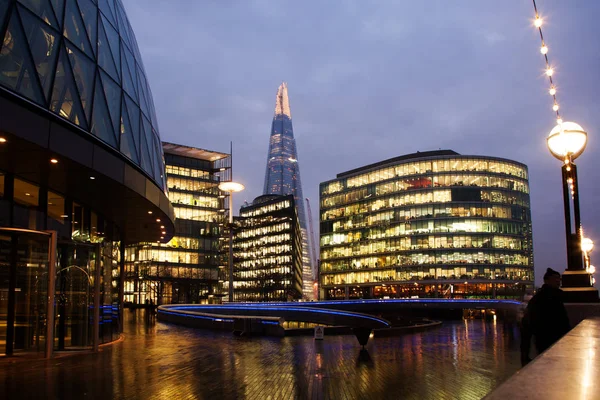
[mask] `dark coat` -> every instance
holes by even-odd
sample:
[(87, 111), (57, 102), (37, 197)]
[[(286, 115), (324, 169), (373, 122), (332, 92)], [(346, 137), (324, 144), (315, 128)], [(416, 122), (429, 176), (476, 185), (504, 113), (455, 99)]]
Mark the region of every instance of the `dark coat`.
[(562, 299), (563, 295), (563, 291), (544, 284), (528, 303), (522, 322), (521, 337), (521, 353), (523, 365), (527, 363), (529, 359), (529, 354), (531, 337), (534, 338), (536, 348), (539, 353), (543, 352), (562, 337), (571, 329), (566, 310)]

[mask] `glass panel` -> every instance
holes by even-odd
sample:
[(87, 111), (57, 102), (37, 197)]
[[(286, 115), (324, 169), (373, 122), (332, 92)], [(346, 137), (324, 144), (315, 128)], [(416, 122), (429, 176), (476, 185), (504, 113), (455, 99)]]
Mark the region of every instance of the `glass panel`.
[(30, 183), (23, 181), (19, 179), (15, 178), (14, 181), (14, 194), (13, 194), (15, 202), (28, 206), (35, 207), (39, 206), (39, 187)]
[(121, 89), (108, 75), (101, 71), (102, 82), (107, 103), (115, 132), (119, 132), (120, 126), (120, 116), (121, 94), (122, 93)]
[(54, 31), (50, 29), (29, 13), (24, 10), (21, 15), (29, 45), (33, 56), (35, 65), (39, 78), (44, 90), (45, 97), (48, 98), (50, 93), (52, 73), (54, 65), (58, 52), (58, 34)]
[(152, 159), (151, 154), (149, 150), (147, 138), (148, 134), (152, 135), (151, 130), (150, 124), (146, 118), (142, 118), (143, 122), (143, 129), (140, 135), (141, 147), (140, 151), (141, 165), (144, 170), (151, 176), (155, 175), (154, 174), (152, 166)]
[(10, 274), (11, 236), (2, 233), (0, 236), (0, 355), (4, 355), (6, 350), (6, 341), (8, 306), (8, 298)]
[(63, 20), (64, 5), (64, 1), (62, 0), (50, 0), (53, 6), (59, 25), (60, 26), (62, 26)]
[(162, 154), (162, 146), (160, 145), (160, 141), (155, 131), (153, 136), (154, 142), (154, 152), (153, 156), (154, 162), (154, 166), (155, 180), (161, 184), (161, 188), (163, 185), (163, 174), (164, 176), (163, 166), (164, 164)]
[(81, 126), (87, 130), (87, 125), (79, 96), (76, 89), (76, 84), (72, 74), (70, 66), (64, 48), (61, 48), (59, 59), (57, 66), (51, 102), (50, 106), (51, 110), (76, 124)]
[(85, 347), (92, 344), (93, 300), (95, 253), (94, 247), (85, 244), (69, 245), (59, 245), (56, 287), (56, 324), (55, 328), (58, 350), (65, 350), (70, 348)]
[(0, 26), (4, 26), (4, 20), (6, 17), (9, 4), (9, 0), (0, 0)]
[(110, 19), (111, 23), (116, 27), (117, 23), (115, 19), (114, 6), (114, 0), (99, 0), (98, 3), (100, 9), (103, 14)]
[(45, 100), (42, 91), (37, 80), (37, 75), (35, 68), (27, 50), (28, 49), (26, 38), (23, 34), (17, 13), (13, 14), (6, 32), (0, 53), (0, 83), (30, 99), (40, 104), (45, 105)]
[(129, 48), (133, 48), (132, 43), (129, 32), (127, 28), (127, 20), (123, 9), (121, 4), (118, 1), (116, 4), (117, 12), (117, 16), (119, 28), (119, 32), (124, 41)]
[(124, 50), (124, 47), (121, 48), (122, 70), (122, 76), (123, 86), (126, 92), (131, 96), (137, 101), (137, 94), (135, 81), (133, 79), (133, 75), (131, 74)]
[(15, 312), (15, 326), (14, 347), (15, 351), (21, 350), (43, 352), (45, 347), (45, 326), (47, 306), (48, 246), (48, 236), (37, 236), (22, 234), (17, 238), (17, 281), (15, 293), (16, 297)]
[(64, 35), (66, 37), (89, 56), (93, 58), (94, 54), (85, 29), (75, 0), (67, 0), (67, 5), (65, 14)]
[(115, 62), (112, 55), (106, 34), (103, 27), (101, 23), (98, 28), (99, 33), (98, 42), (98, 62), (100, 66), (107, 72), (116, 80), (119, 81), (119, 74), (115, 65)]
[(125, 101), (123, 101), (121, 123), (121, 128), (120, 132), (121, 134), (121, 146), (120, 148), (121, 152), (134, 161), (134, 162), (139, 163), (139, 159), (137, 155), (137, 150), (134, 141), (132, 128), (130, 122), (129, 116), (126, 109)]
[[(120, 45), (119, 36), (116, 30), (107, 22), (106, 18), (102, 17), (102, 24), (105, 30), (112, 56), (119, 76), (121, 72), (120, 51)], [(119, 78), (115, 79), (120, 82)]]
[(48, 192), (48, 208), (47, 213), (49, 217), (63, 224), (66, 217), (65, 210), (65, 198), (59, 194), (49, 191)]
[(101, 279), (101, 290), (100, 337), (100, 342), (103, 343), (109, 342), (118, 338), (120, 313), (119, 298), (119, 284), (120, 274), (119, 263), (120, 255), (118, 242), (105, 242), (102, 248)]
[(96, 136), (108, 143), (114, 148), (118, 148), (117, 138), (116, 137), (113, 129), (113, 125), (109, 116), (109, 113), (104, 96), (104, 92), (101, 86), (99, 75), (97, 78), (94, 103), (94, 108), (92, 118), (92, 123), (91, 132)]
[(128, 112), (132, 135), (134, 140), (135, 148), (139, 149), (140, 122), (140, 110), (138, 106), (133, 101), (129, 96), (125, 95), (122, 97), (125, 99)]
[(51, 6), (48, 2), (48, 0), (21, 0), (20, 2), (33, 12), (48, 24), (52, 26), (57, 29), (59, 29), (59, 26), (55, 17), (53, 10)]
[(144, 114), (148, 117), (150, 117), (149, 104), (147, 100), (147, 95), (146, 91), (145, 78), (141, 70), (141, 69), (138, 68), (138, 85), (140, 97), (140, 105)]
[(92, 49), (95, 53), (96, 49), (95, 47), (96, 42), (97, 22), (97, 7), (89, 0), (78, 0), (79, 5), (83, 21), (85, 25), (89, 40), (92, 45)]
[(71, 67), (72, 65), (73, 75), (80, 95), (82, 106), (84, 107), (87, 119), (89, 120), (91, 111), (93, 87), (95, 71), (95, 64), (93, 63), (76, 48), (68, 43), (66, 44)]

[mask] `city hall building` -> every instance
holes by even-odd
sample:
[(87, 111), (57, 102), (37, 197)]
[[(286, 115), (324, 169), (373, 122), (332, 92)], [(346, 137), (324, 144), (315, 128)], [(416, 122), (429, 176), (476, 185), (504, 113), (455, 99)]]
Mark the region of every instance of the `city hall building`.
[(258, 197), (249, 205), (240, 208), (240, 217), (235, 218), (233, 236), (234, 301), (287, 301), (300, 299), (302, 295), (302, 238), (301, 227), (293, 195), (263, 195)]
[(59, 0), (53, 1), (19, 1), (0, 1), (0, 354), (30, 353), (51, 356), (53, 350), (87, 349), (117, 339), (121, 331), (125, 244), (141, 242), (167, 242), (173, 236), (175, 213), (166, 193), (163, 154), (152, 96), (133, 31), (120, 0), (88, 1)]
[(519, 298), (533, 286), (534, 278), (528, 171), (524, 164), (501, 158), (461, 155), (449, 149), (408, 154), (338, 174), (337, 178), (320, 184), (320, 283), (322, 299), (438, 297), (469, 298)]

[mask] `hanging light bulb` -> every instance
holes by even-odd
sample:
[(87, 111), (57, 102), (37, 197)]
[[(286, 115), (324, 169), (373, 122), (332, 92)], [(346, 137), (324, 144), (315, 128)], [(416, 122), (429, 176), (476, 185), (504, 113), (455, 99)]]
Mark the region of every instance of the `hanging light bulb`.
[(546, 71), (546, 75), (548, 76), (552, 76), (554, 71), (553, 72), (553, 68), (549, 67), (547, 67)]
[(546, 55), (548, 52), (548, 48), (544, 43), (540, 49), (540, 52), (544, 55)]
[(541, 27), (543, 22), (541, 18), (540, 19), (538, 15), (534, 21), (534, 25), (536, 28), (540, 28)]
[(552, 96), (554, 96), (556, 93), (557, 92), (555, 87), (554, 86), (550, 86), (552, 87), (549, 90), (549, 94)]
[(561, 125), (563, 122), (562, 118), (557, 118), (557, 120), (556, 120), (558, 125)]
[(556, 103), (554, 103), (553, 108), (552, 106), (553, 111), (558, 111), (559, 107), (560, 106)]

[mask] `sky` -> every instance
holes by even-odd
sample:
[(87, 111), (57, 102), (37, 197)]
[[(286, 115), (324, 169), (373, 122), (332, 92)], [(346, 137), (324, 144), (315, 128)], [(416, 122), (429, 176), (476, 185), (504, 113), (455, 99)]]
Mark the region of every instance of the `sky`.
[[(319, 183), (335, 178), (338, 173), (404, 154), (425, 150), (451, 149), (461, 154), (503, 157), (524, 163), (529, 166), (536, 280), (538, 285), (547, 266), (562, 271), (567, 267), (560, 162), (548, 153), (545, 138), (556, 123), (537, 30), (532, 25), (534, 13), (531, 1), (515, 0), (493, 1), (453, 0), (408, 1), (384, 0), (170, 0), (126, 0), (125, 6), (137, 39), (154, 98), (162, 140), (223, 152), (233, 143), (233, 176), (247, 188), (234, 196), (234, 209), (262, 194), (269, 138), (277, 88), (282, 81), (287, 81), (304, 196), (310, 198), (314, 224), (318, 231)], [(599, 181), (600, 75), (600, 2), (588, 0), (537, 0), (538, 9), (544, 21), (543, 30), (558, 92), (558, 100), (564, 121), (576, 121), (590, 133), (586, 150), (578, 160), (582, 223), (585, 235), (600, 243)]]

